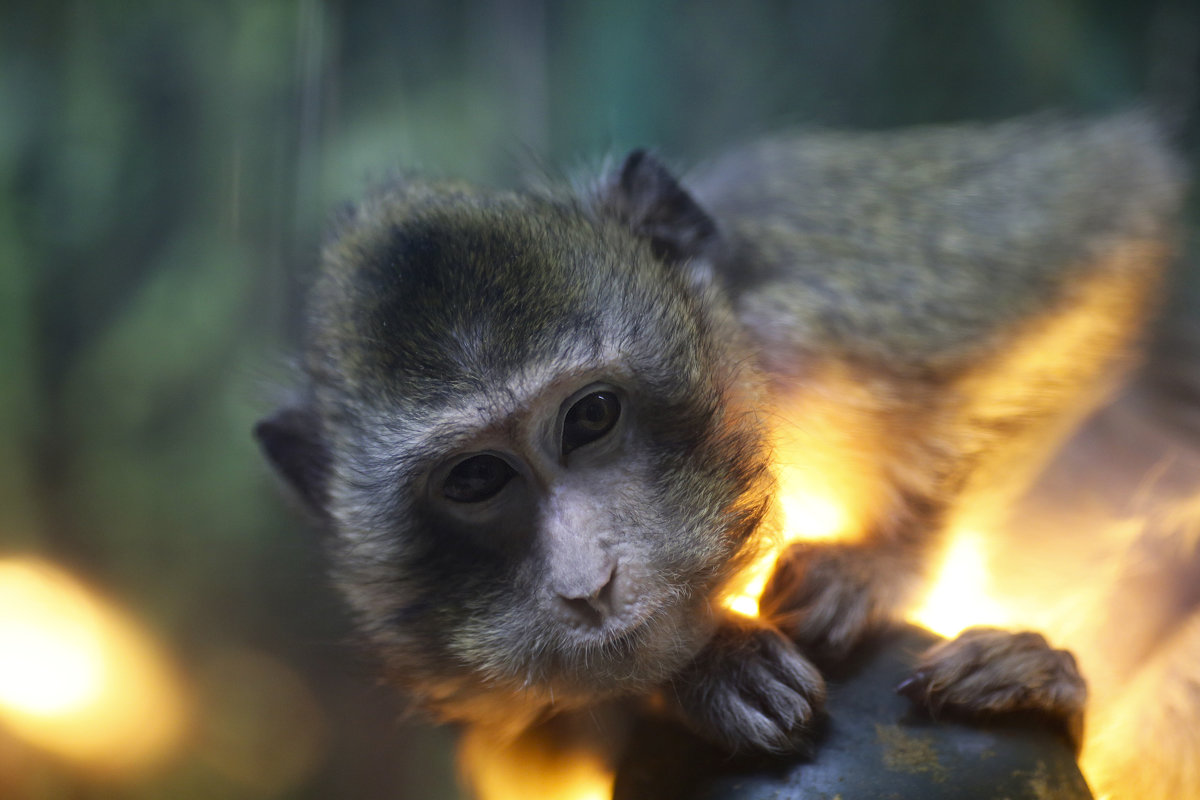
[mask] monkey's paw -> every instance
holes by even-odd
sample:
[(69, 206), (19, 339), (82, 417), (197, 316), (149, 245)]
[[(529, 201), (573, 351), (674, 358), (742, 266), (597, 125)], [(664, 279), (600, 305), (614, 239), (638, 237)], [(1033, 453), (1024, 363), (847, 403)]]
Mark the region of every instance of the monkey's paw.
[(897, 691), (934, 713), (948, 708), (976, 718), (1015, 712), (1040, 712), (1062, 721), (1074, 745), (1078, 748), (1083, 732), (1083, 716), (1087, 690), (1074, 658), (1068, 651), (1053, 649), (1040, 634), (1029, 632), (1014, 633), (997, 629), (980, 627), (966, 630), (953, 640), (937, 644), (921, 656), (915, 673), (897, 687)]
[(712, 639), (691, 664), (672, 680), (667, 692), (688, 725), (701, 735), (734, 752), (759, 751), (778, 753), (800, 750), (805, 747), (808, 724), (824, 704), (825, 682), (814, 666), (778, 630), (755, 623), (730, 620), (721, 625)]
[(891, 576), (899, 573), (875, 568), (879, 559), (872, 552), (849, 546), (795, 544), (782, 554), (759, 602), (764, 615), (784, 633), (821, 661), (839, 661), (871, 631), (890, 621)]

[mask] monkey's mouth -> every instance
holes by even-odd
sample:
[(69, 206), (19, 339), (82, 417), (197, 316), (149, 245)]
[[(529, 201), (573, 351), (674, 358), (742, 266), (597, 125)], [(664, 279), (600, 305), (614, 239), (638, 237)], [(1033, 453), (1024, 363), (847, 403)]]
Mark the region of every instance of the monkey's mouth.
[(595, 657), (604, 658), (613, 655), (623, 655), (636, 650), (660, 625), (655, 622), (662, 614), (644, 613), (619, 617), (597, 618), (593, 624), (579, 621), (564, 622), (560, 629), (563, 648), (566, 652), (573, 653), (579, 650), (586, 650)]
[(579, 645), (618, 649), (639, 647), (650, 637), (678, 635), (678, 629), (699, 618), (695, 603), (673, 601), (670, 597), (643, 596), (617, 611), (580, 606), (571, 609), (571, 613), (559, 615), (560, 625), (567, 639)]
[(619, 620), (606, 619), (601, 629), (596, 633), (598, 641), (606, 647), (618, 650), (632, 650), (641, 645), (643, 641), (653, 633), (656, 628), (656, 616), (652, 614), (645, 614), (631, 619)]
[(646, 603), (638, 603), (615, 613), (580, 603), (572, 607), (569, 614), (561, 614), (560, 618), (563, 625), (574, 633), (586, 639), (596, 639), (600, 640), (626, 636), (652, 623), (654, 617), (662, 615), (664, 609), (651, 607)]
[(596, 690), (606, 686), (623, 691), (639, 684), (656, 683), (686, 662), (702, 647), (708, 628), (696, 620), (701, 617), (688, 603), (641, 609), (639, 613), (606, 619), (596, 626), (572, 626), (566, 631), (554, 656), (557, 663), (550, 671), (585, 682)]

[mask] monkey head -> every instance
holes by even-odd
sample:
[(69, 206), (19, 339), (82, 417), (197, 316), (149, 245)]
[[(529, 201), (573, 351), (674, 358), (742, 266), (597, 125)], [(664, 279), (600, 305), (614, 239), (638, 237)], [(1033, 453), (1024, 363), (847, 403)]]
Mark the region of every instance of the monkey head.
[(560, 709), (654, 688), (691, 659), (712, 634), (714, 596), (752, 553), (754, 534), (768, 510), (768, 466), (756, 411), (759, 380), (731, 311), (704, 271), (706, 251), (717, 243), (716, 226), (657, 162), (639, 151), (597, 189), (584, 193), (483, 191), (459, 184), (400, 181), (381, 189), (343, 216), (328, 246), (312, 293), (299, 399), (259, 424), (256, 433), (269, 459), (332, 531), (335, 579), (390, 675), (443, 718), (511, 722), (517, 697), (535, 714), (551, 704)]

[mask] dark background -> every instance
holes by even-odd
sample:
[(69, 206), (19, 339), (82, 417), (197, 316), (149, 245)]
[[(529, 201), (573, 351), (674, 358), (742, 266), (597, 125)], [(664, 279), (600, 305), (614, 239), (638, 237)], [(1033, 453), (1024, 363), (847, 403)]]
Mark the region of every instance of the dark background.
[[(1119, 109), (1192, 75), (1172, 58), (1200, 38), (1182, 3), (1057, 0), (840, 0), (836, 2), (647, 2), (557, 3), (541, 0), (362, 2), (273, 1), (41, 2), (0, 5), (0, 556), (34, 552), (78, 574), (137, 616), (179, 663), (198, 710), (193, 737), (171, 765), (130, 782), (97, 781), (0, 729), (0, 796), (22, 798), (456, 798), (448, 734), (402, 718), (400, 704), (372, 680), (370, 663), (348, 644), (346, 622), (322, 575), (320, 537), (293, 511), (257, 453), (248, 431), (286, 382), (303, 289), (330, 211), (388, 169), (406, 167), (511, 185), (533, 170), (574, 175), (631, 146), (650, 145), (680, 167), (760, 132), (803, 123), (874, 128), (962, 119), (992, 119), (1049, 108), (1094, 112)], [(294, 710), (300, 700), (316, 709), (301, 725)]]

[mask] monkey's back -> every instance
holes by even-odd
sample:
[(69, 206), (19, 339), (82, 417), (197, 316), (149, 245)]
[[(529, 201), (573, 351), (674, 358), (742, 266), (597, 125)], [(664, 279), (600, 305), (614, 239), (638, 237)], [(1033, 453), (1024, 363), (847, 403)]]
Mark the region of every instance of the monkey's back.
[(1127, 308), (1100, 309), (1101, 313), (1138, 316), (1161, 269), (1173, 211), (1179, 199), (1181, 172), (1148, 114), (1133, 112), (1094, 121), (1043, 115), (997, 124), (932, 126), (885, 133), (805, 132), (768, 139), (724, 157), (696, 176), (690, 185), (721, 227), (727, 244), (715, 267), (730, 290), (739, 314), (765, 351), (769, 370), (816, 353), (903, 375), (947, 378), (972, 368), (1038, 318), (1051, 314), (1094, 281), (1110, 280)]

